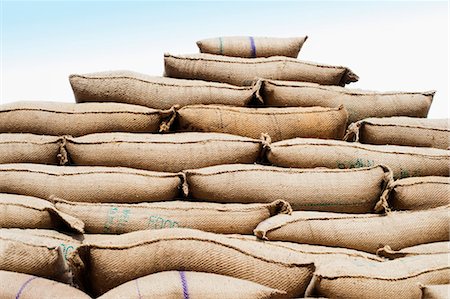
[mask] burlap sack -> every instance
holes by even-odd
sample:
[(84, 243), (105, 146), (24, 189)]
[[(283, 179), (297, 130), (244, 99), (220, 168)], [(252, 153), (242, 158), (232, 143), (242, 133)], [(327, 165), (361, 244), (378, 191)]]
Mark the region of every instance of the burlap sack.
[(402, 257), (422, 255), (445, 254), (450, 254), (450, 242), (447, 241), (443, 242), (437, 242), (417, 245), (415, 246), (404, 248), (400, 250), (394, 250), (388, 245), (384, 246), (384, 247), (377, 250), (377, 255), (383, 257), (391, 259), (402, 258)]
[(0, 270), (11, 271), (29, 274), (47, 278), (67, 283), (72, 283), (73, 278), (72, 273), (69, 269), (66, 258), (70, 253), (76, 249), (80, 242), (73, 238), (54, 232), (49, 235), (39, 235), (35, 233), (36, 229), (31, 230), (9, 229), (0, 229)]
[(215, 165), (233, 163), (255, 163), (260, 156), (262, 144), (259, 140), (225, 134), (211, 133), (186, 133), (160, 134), (106, 133), (104, 134), (95, 134), (74, 138), (67, 138), (66, 147), (72, 164), (80, 165), (120, 166), (157, 171), (176, 172), (187, 169), (198, 168)]
[(58, 211), (53, 204), (45, 200), (33, 197), (13, 194), (0, 193), (0, 215), (2, 215), (0, 219), (0, 227), (5, 228), (31, 228), (54, 229), (70, 230), (71, 231), (82, 233), (84, 232), (84, 223), (80, 220), (61, 211)]
[(5, 299), (9, 298), (32, 299), (38, 298), (53, 299), (67, 298), (74, 299), (89, 299), (91, 297), (79, 290), (66, 284), (31, 275), (7, 271), (0, 271), (0, 289), (1, 291), (0, 298)]
[(344, 88), (332, 86), (324, 86), (303, 82), (288, 82), (268, 80), (262, 80), (256, 85), (261, 86), (258, 93), (258, 97), (268, 106), (298, 106), (307, 107), (311, 106), (336, 107), (343, 104), (349, 114), (349, 123), (355, 122), (366, 118), (373, 117), (407, 116), (414, 117), (426, 117), (432, 102), (435, 91), (419, 92), (378, 92)]
[(241, 36), (225, 36), (227, 37), (210, 38), (197, 41), (197, 45), (201, 53), (207, 53), (227, 56), (247, 58), (282, 56), (296, 58), (308, 36), (300, 37), (285, 38), (263, 37)]
[(215, 83), (196, 80), (187, 80), (159, 77), (155, 77), (129, 71), (110, 71), (106, 72), (95, 73), (80, 75), (71, 75), (69, 78), (77, 102), (118, 102), (145, 106), (157, 109), (168, 109), (175, 105), (184, 106), (194, 104), (220, 104), (236, 106), (244, 106), (252, 100), (254, 92), (253, 87), (241, 87), (220, 83)]
[(259, 138), (263, 132), (271, 137), (272, 141), (276, 141), (298, 137), (320, 138), (327, 139), (340, 139), (344, 136), (347, 119), (347, 112), (342, 106), (338, 108), (324, 108), (320, 107), (302, 108), (244, 108), (220, 106), (208, 105), (197, 105), (184, 107), (177, 111), (179, 126), (179, 130), (184, 131), (217, 132), (222, 133), (226, 133), (254, 138)]
[(128, 168), (112, 167), (55, 166), (34, 164), (2, 164), (0, 168), (0, 192), (28, 195), (48, 199), (52, 194), (70, 201), (87, 202), (108, 202), (129, 203), (151, 201), (161, 201), (174, 199), (179, 193), (180, 178), (177, 174), (153, 172)]
[(402, 299), (417, 298), (421, 298), (421, 291), (420, 284), (448, 284), (450, 281), (450, 266), (448, 260), (448, 255), (435, 255), (433, 256), (424, 256), (408, 257), (382, 263), (378, 263), (370, 261), (341, 261), (319, 266), (315, 274), (307, 293), (332, 298), (344, 298), (355, 299), (366, 298), (370, 299), (375, 298), (397, 298)]
[(377, 249), (388, 245), (394, 250), (398, 250), (415, 245), (449, 240), (449, 224), (450, 218), (449, 207), (423, 211), (405, 212), (392, 212), (386, 215), (367, 214), (351, 215), (342, 213), (312, 212), (313, 211), (294, 212), (290, 215), (277, 215), (260, 223), (254, 231), (256, 236), (262, 239), (280, 241), (342, 247), (376, 253)]
[(449, 149), (450, 145), (450, 126), (449, 119), (426, 119), (411, 117), (388, 117), (384, 118), (368, 118), (351, 124), (344, 139), (349, 140), (358, 141), (362, 143), (385, 145), (387, 144), (411, 146), (424, 147), (431, 147), (443, 149)]
[(448, 299), (450, 296), (450, 284), (442, 284), (438, 285), (423, 285), (421, 286), (422, 292), (422, 299)]
[(407, 178), (395, 181), (390, 187), (389, 202), (393, 209), (398, 210), (422, 210), (446, 205), (450, 204), (450, 177), (427, 176), (425, 177)]
[(0, 132), (5, 133), (29, 133), (49, 135), (68, 135), (77, 136), (100, 132), (158, 132), (162, 117), (170, 113), (139, 106), (114, 103), (86, 103), (82, 104), (51, 102), (16, 102), (9, 104), (0, 105)]
[(379, 145), (370, 145), (332, 140), (304, 139), (296, 138), (296, 139), (281, 141), (270, 145), (267, 155), (268, 160), (274, 165), (286, 167), (312, 168), (317, 167), (339, 168), (343, 169), (365, 167), (381, 164), (388, 166), (394, 172), (394, 178), (399, 178), (423, 176), (449, 176), (450, 170), (450, 165), (448, 162), (450, 158), (450, 151), (440, 149), (387, 145), (383, 146)]
[(268, 204), (225, 204), (177, 201), (156, 203), (126, 204), (116, 204), (74, 203), (55, 198), (53, 198), (56, 208), (60, 211), (81, 219), (85, 224), (87, 233), (107, 233), (111, 234), (124, 233), (140, 230), (169, 228), (180, 227), (191, 228), (218, 233), (252, 234), (255, 227), (262, 221), (279, 213), (289, 213), (293, 210), (287, 202), (278, 200)]
[(169, 77), (189, 79), (195, 79), (227, 83), (239, 86), (245, 86), (252, 85), (257, 78), (311, 82), (327, 85), (343, 85), (358, 81), (359, 77), (346, 67), (340, 66), (333, 66), (302, 61), (292, 58), (277, 56), (266, 58), (239, 58), (207, 54), (195, 54), (174, 56), (170, 54), (164, 54), (165, 71), (165, 75)]
[(309, 282), (314, 270), (314, 264), (300, 255), (294, 255), (290, 252), (280, 248), (276, 251), (265, 248), (263, 244), (232, 239), (220, 234), (215, 234), (189, 229), (175, 228), (168, 230), (161, 230), (141, 231), (115, 236), (107, 241), (84, 245), (78, 248), (70, 258), (71, 268), (77, 271), (78, 277), (84, 279), (96, 295), (102, 294), (128, 281), (147, 275), (165, 271), (173, 271), (177, 270), (212, 273), (229, 276), (250, 281), (286, 292), (288, 297), (302, 296)]
[(348, 170), (332, 169), (291, 169), (257, 165), (236, 164), (216, 166), (195, 170), (185, 171), (188, 187), (183, 190), (188, 191), (191, 197), (199, 200), (229, 203), (266, 203), (279, 199), (289, 202), (294, 210), (314, 210), (353, 213), (364, 213), (372, 211), (380, 199), (385, 185), (392, 179), (390, 171), (382, 166), (378, 166)]
[(28, 163), (51, 164), (60, 164), (61, 160), (60, 149), (62, 142), (61, 138), (54, 136), (48, 136), (28, 134), (0, 134), (0, 164), (13, 163)]
[(176, 299), (181, 298), (198, 299), (214, 299), (218, 298), (229, 299), (235, 298), (248, 299), (260, 299), (287, 298), (285, 292), (271, 288), (246, 280), (210, 273), (179, 271), (166, 271), (145, 276), (125, 283), (109, 291), (98, 299), (114, 299), (128, 298), (135, 295), (143, 299), (159, 298)]

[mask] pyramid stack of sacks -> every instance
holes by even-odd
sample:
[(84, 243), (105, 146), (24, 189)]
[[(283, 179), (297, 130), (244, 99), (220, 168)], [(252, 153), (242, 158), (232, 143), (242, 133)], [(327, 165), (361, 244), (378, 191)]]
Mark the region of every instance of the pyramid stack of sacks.
[(164, 55), (165, 77), (149, 76), (128, 71), (112, 71), (69, 76), (77, 103), (23, 102), (1, 105), (0, 110), (0, 288), (7, 296), (19, 298), (67, 297), (72, 298), (155, 298), (282, 298), (303, 297), (358, 298), (445, 298), (450, 284), (449, 245), (449, 120), (426, 119), (435, 92), (379, 92), (348, 89), (344, 85), (359, 80), (349, 68), (302, 61), (295, 59), (307, 38), (221, 37), (197, 42), (201, 55)]

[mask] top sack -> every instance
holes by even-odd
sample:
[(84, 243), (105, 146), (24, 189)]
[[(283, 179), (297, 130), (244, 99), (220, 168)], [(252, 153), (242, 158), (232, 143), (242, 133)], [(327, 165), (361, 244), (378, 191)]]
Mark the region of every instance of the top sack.
[(233, 36), (231, 37), (221, 37), (205, 39), (196, 42), (201, 53), (215, 54), (220, 55), (236, 57), (249, 58), (279, 56), (283, 56), (296, 58), (308, 36), (301, 37), (285, 38), (262, 37), (242, 36)]

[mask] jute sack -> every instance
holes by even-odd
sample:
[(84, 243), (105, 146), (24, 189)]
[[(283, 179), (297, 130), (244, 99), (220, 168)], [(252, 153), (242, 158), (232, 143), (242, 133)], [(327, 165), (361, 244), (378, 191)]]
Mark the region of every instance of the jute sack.
[(450, 281), (450, 266), (448, 260), (449, 255), (445, 255), (424, 256), (408, 257), (391, 261), (380, 263), (369, 261), (341, 261), (320, 265), (316, 271), (310, 286), (308, 288), (308, 295), (314, 294), (331, 298), (347, 298), (352, 299), (369, 298), (397, 298), (402, 299), (417, 298), (421, 298), (421, 292), (420, 284), (448, 284)]
[(246, 280), (210, 273), (183, 271), (166, 271), (144, 276), (125, 283), (109, 291), (98, 299), (114, 299), (128, 298), (135, 295), (142, 299), (161, 298), (173, 299), (184, 298), (188, 298), (193, 299), (197, 298), (212, 299), (218, 298), (229, 299), (235, 298), (248, 299), (260, 299), (287, 298), (285, 292), (271, 288)]
[(254, 231), (256, 236), (264, 240), (284, 241), (329, 246), (342, 247), (376, 253), (378, 248), (388, 245), (394, 250), (398, 250), (415, 245), (449, 240), (449, 224), (450, 218), (449, 207), (423, 211), (405, 212), (391, 212), (386, 215), (368, 214), (353, 215), (341, 213), (313, 212), (312, 211), (294, 212), (290, 215), (277, 215), (260, 223)]
[(237, 163), (254, 163), (260, 158), (262, 145), (259, 140), (225, 134), (211, 133), (185, 133), (161, 134), (103, 133), (105, 134), (93, 134), (75, 138), (67, 138), (66, 147), (72, 164), (80, 165), (121, 166), (155, 171), (178, 172), (182, 170), (222, 164)]
[(35, 298), (56, 299), (64, 298), (83, 299), (89, 299), (91, 297), (79, 290), (66, 284), (43, 278), (31, 275), (7, 271), (0, 271), (0, 289), (1, 291), (0, 298), (35, 299)]
[(287, 202), (278, 200), (268, 204), (225, 204), (177, 201), (156, 203), (122, 204), (71, 203), (57, 198), (53, 198), (56, 208), (60, 211), (81, 219), (85, 224), (86, 233), (109, 233), (113, 234), (130, 232), (139, 230), (171, 228), (178, 227), (192, 228), (211, 232), (228, 234), (232, 233), (241, 234), (252, 234), (255, 227), (262, 221), (279, 213), (291, 213), (291, 207)]
[(177, 174), (146, 171), (128, 168), (112, 167), (55, 166), (35, 164), (2, 164), (0, 168), (0, 192), (27, 195), (48, 199), (52, 195), (71, 201), (84, 202), (108, 202), (131, 203), (149, 201), (161, 201), (174, 199), (179, 193), (180, 178)]
[[(29, 274), (47, 278), (67, 283), (72, 283), (73, 277), (66, 260), (67, 256), (80, 245), (80, 242), (73, 238), (54, 232), (49, 236), (34, 234), (35, 229), (31, 230), (9, 229), (0, 229), (0, 270), (11, 271)], [(58, 237), (54, 237), (57, 233)]]
[(296, 58), (308, 36), (300, 37), (285, 38), (265, 37), (239, 36), (228, 36), (226, 37), (210, 38), (197, 41), (197, 45), (201, 53), (207, 53), (227, 56), (247, 58), (282, 56)]
[(444, 149), (449, 149), (450, 145), (450, 126), (449, 119), (426, 119), (410, 117), (388, 117), (384, 118), (368, 118), (351, 124), (344, 139), (349, 140), (358, 141), (364, 143), (384, 145), (388, 144), (423, 147), (430, 147)]
[(234, 164), (217, 166), (194, 170), (185, 171), (188, 186), (184, 188), (184, 192), (188, 191), (191, 197), (198, 200), (231, 203), (266, 203), (271, 202), (275, 199), (280, 199), (289, 202), (294, 210), (314, 210), (353, 213), (364, 213), (371, 212), (380, 199), (385, 185), (392, 179), (390, 171), (382, 166), (378, 166), (348, 170), (332, 169), (291, 169), (257, 165)]
[(197, 105), (184, 107), (177, 111), (180, 131), (193, 131), (226, 133), (254, 138), (259, 138), (262, 133), (268, 134), (273, 141), (277, 141), (297, 137), (304, 137), (330, 139), (340, 139), (344, 136), (347, 119), (347, 112), (342, 106), (338, 108), (325, 108), (319, 107), (301, 108), (244, 108), (208, 105)]
[(189, 79), (195, 79), (227, 83), (239, 86), (245, 86), (252, 85), (257, 78), (263, 78), (283, 80), (301, 81), (318, 83), (326, 85), (343, 85), (358, 81), (359, 77), (346, 67), (340, 66), (333, 66), (302, 61), (292, 58), (277, 56), (266, 58), (239, 58), (207, 54), (199, 54), (181, 55), (177, 56), (165, 53), (164, 57), (165, 71), (165, 75), (169, 77)]
[(62, 145), (62, 139), (55, 136), (48, 136), (28, 134), (0, 134), (0, 164), (13, 163), (28, 163), (51, 164), (60, 164), (62, 157), (60, 153), (60, 149)]
[(30, 133), (48, 135), (68, 135), (77, 136), (100, 132), (158, 132), (161, 121), (163, 116), (171, 113), (139, 106), (114, 103), (86, 103), (82, 104), (51, 102), (17, 102), (9, 104), (0, 105), (0, 132), (5, 133)]
[(5, 228), (31, 228), (54, 229), (60, 229), (83, 233), (84, 231), (84, 223), (80, 220), (61, 211), (57, 210), (53, 204), (45, 200), (33, 197), (13, 194), (0, 193), (0, 227)]
[(157, 109), (168, 109), (175, 105), (184, 106), (194, 104), (220, 104), (236, 106), (246, 106), (253, 98), (254, 90), (251, 86), (247, 87), (240, 87), (222, 83), (215, 83), (197, 80), (186, 80), (162, 77), (155, 77), (129, 71), (110, 71), (80, 75), (71, 75), (69, 78), (77, 102), (118, 102), (145, 106)]
[(400, 178), (422, 176), (449, 176), (450, 170), (450, 165), (448, 162), (450, 158), (450, 151), (440, 149), (387, 145), (383, 146), (379, 145), (369, 145), (342, 141), (330, 140), (306, 139), (297, 138), (270, 144), (267, 154), (268, 160), (274, 165), (286, 167), (312, 168), (317, 167), (339, 168), (343, 169), (350, 168), (369, 167), (378, 164), (382, 164), (388, 166), (393, 172), (395, 179)]
[(146, 275), (153, 274), (158, 272), (179, 270), (188, 271), (213, 273), (251, 281), (259, 284), (286, 292), (289, 298), (302, 296), (312, 276), (315, 264), (300, 255), (294, 255), (290, 252), (280, 248), (276, 251), (267, 248), (262, 244), (229, 238), (224, 235), (210, 233), (189, 229), (175, 228), (167, 230), (140, 231), (114, 236), (108, 240), (82, 245), (70, 257), (71, 268), (75, 270), (78, 278), (83, 279), (90, 287), (95, 295), (100, 295), (124, 283)]
[(435, 91), (419, 92), (379, 92), (345, 88), (333, 86), (324, 86), (303, 82), (292, 82), (267, 80), (262, 79), (256, 86), (261, 86), (257, 95), (267, 106), (299, 106), (306, 107), (310, 106), (337, 107), (343, 104), (349, 114), (349, 123), (355, 122), (366, 118), (373, 117), (407, 116), (414, 117), (426, 117), (431, 105)]
[(401, 249), (402, 250), (394, 250), (388, 245), (384, 246), (384, 247), (377, 250), (377, 255), (383, 257), (391, 259), (400, 258), (410, 256), (424, 255), (437, 254), (450, 254), (450, 242), (446, 241), (444, 242), (436, 242), (418, 245)]
[(389, 202), (393, 209), (398, 210), (419, 210), (432, 208), (450, 204), (450, 177), (428, 176), (424, 177), (406, 178), (395, 181), (390, 187)]
[(450, 284), (441, 284), (437, 285), (423, 285), (421, 286), (422, 292), (422, 299), (448, 299), (450, 296)]

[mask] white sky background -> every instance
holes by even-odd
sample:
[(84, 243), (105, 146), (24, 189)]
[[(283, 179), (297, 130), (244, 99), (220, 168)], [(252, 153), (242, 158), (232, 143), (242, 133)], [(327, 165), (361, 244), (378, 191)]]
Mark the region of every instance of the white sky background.
[[(17, 8), (10, 2), (2, 2), (1, 103), (23, 100), (37, 100), (75, 102), (68, 80), (68, 74), (123, 69), (127, 69), (153, 75), (163, 75), (163, 53), (183, 54), (199, 52), (194, 41), (209, 37), (232, 35), (277, 36), (310, 36), (300, 53), (299, 59), (323, 63), (348, 66), (360, 77), (360, 81), (346, 87), (383, 91), (415, 91), (438, 90), (429, 114), (430, 118), (449, 118), (448, 65), (448, 3), (386, 2), (344, 2), (256, 2), (204, 3), (174, 2), (170, 4), (151, 2), (129, 2), (126, 9), (115, 7), (117, 2), (104, 2), (92, 5), (88, 2), (71, 2), (68, 7), (59, 7), (55, 1), (37, 7), (35, 2), (24, 2)], [(49, 5), (55, 10), (54, 19), (47, 9)], [(58, 9), (65, 10), (64, 14), (59, 13)], [(43, 11), (41, 19), (39, 8)]]

